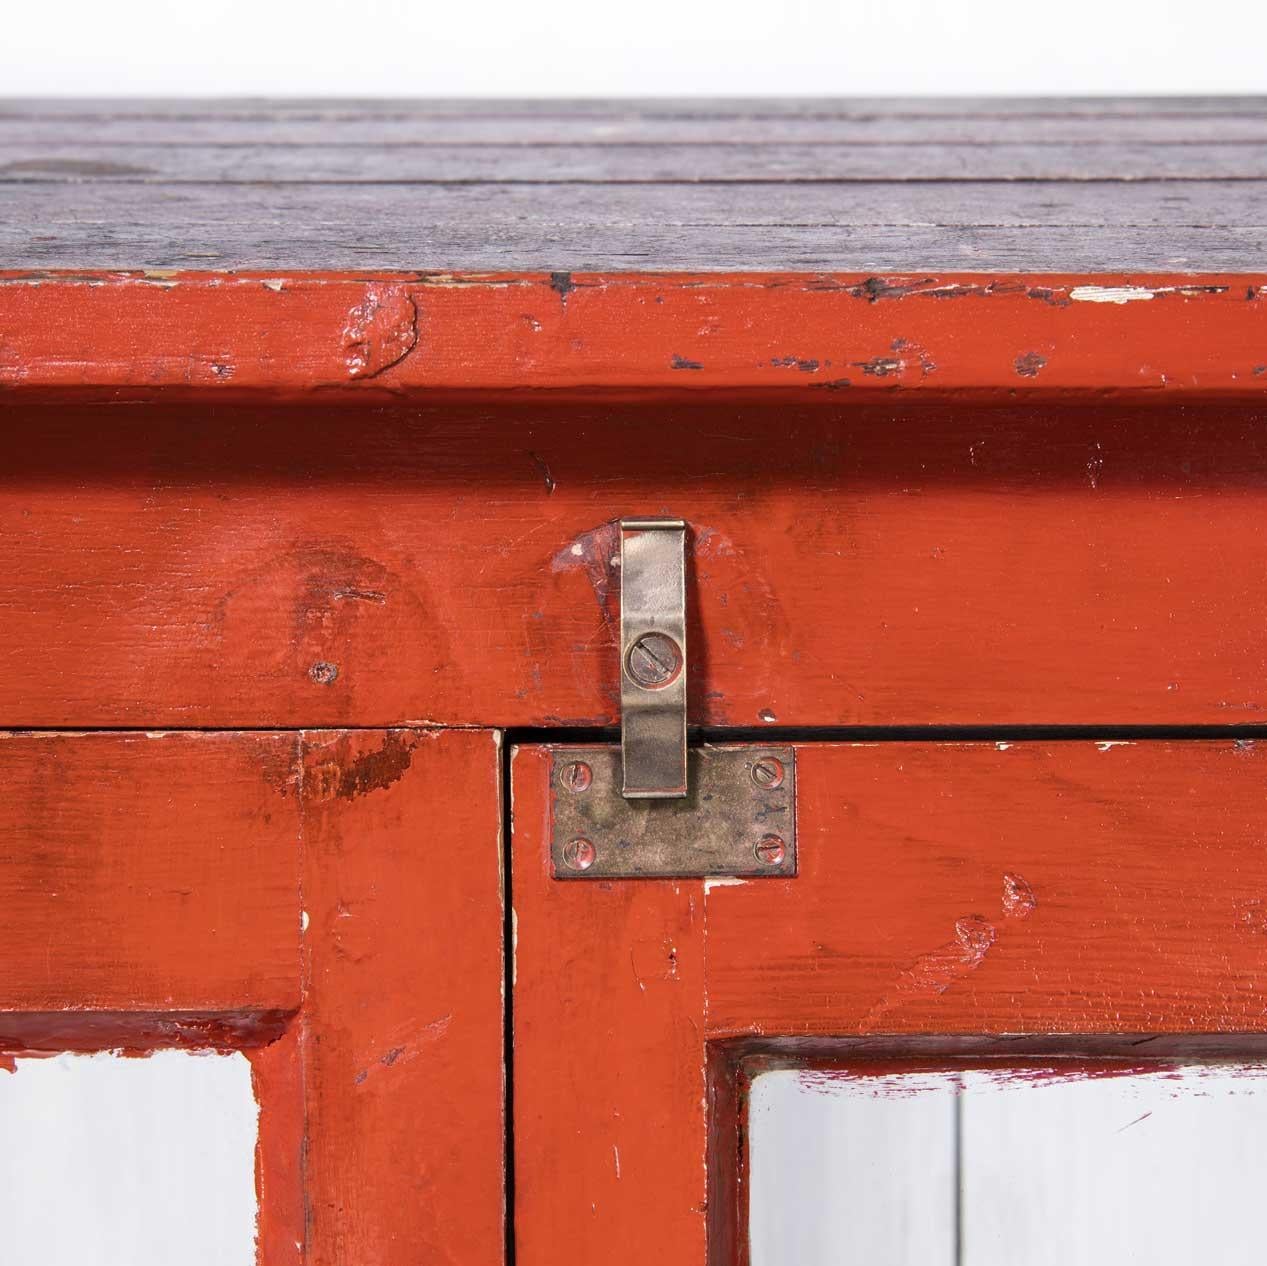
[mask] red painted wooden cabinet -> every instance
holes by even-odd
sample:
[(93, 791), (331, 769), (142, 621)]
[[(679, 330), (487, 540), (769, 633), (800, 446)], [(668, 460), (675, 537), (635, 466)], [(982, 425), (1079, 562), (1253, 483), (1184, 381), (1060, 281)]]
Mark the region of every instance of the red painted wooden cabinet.
[[(247, 1051), (261, 1111), (256, 1171), (261, 1265), (664, 1263), (711, 1266), (748, 1261), (750, 1085), (765, 1068), (933, 1070), (1042, 1059), (1097, 1071), (1258, 1057), (1267, 1023), (1267, 898), (1261, 733), (1267, 703), (1267, 442), (1263, 441), (1267, 299), (1254, 272), (1256, 172), (1175, 173), (1211, 131), (1267, 132), (1259, 102), (1154, 110), (1118, 105), (831, 108), (525, 108), (357, 107), (324, 128), (398, 130), (442, 165), (366, 200), (371, 167), (276, 185), (218, 175), (241, 231), (216, 216), (202, 167), (221, 138), (247, 167), (312, 143), (301, 108), (209, 108), (205, 126), (155, 105), (96, 114), (82, 143), (171, 163), (161, 200), (123, 175), (77, 185), (7, 176), (7, 197), (49, 225), (8, 242), (0, 284), (0, 375), (8, 436), (0, 498), (0, 833), (7, 936), (0, 951), (0, 1049), (7, 1055), (185, 1046)], [(577, 798), (609, 794), (561, 771), (620, 738), (630, 584), (619, 522), (682, 520), (689, 743), (734, 748), (744, 790), (712, 797), (751, 821), (715, 834), (757, 873), (627, 878), (604, 873), (620, 824), (577, 867), (561, 860)], [(912, 228), (920, 193), (897, 168), (812, 182), (782, 167), (754, 194), (754, 174), (798, 128), (867, 161), (868, 127), (978, 154), (982, 183), (948, 179), (945, 234)], [(469, 156), (484, 143), (584, 166), (613, 205), (554, 211), (504, 177), (480, 176), (463, 222), (444, 137)], [(746, 169), (667, 193), (683, 172), (621, 181), (620, 137), (692, 163), (745, 120), (766, 138)], [(788, 855), (761, 874), (759, 758), (781, 760)], [(699, 795), (627, 811), (673, 817), (675, 847), (691, 851), (721, 808)], [(0, 126), (57, 142), (73, 116), (49, 104), (5, 107)], [(1030, 139), (1061, 135), (1040, 172), (1033, 149), (980, 146), (981, 119)], [(1060, 183), (1086, 229), (1075, 235), (1055, 203), (998, 178)], [(835, 186), (886, 211), (871, 223), (822, 204)], [(1175, 211), (1169, 197), (1202, 199), (1222, 217)], [(1129, 162), (1093, 148), (1131, 141)]]

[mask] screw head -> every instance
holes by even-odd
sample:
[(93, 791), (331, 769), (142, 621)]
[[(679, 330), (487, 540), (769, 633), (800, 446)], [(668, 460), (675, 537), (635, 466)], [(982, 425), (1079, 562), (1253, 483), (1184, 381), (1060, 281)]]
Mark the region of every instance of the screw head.
[(784, 765), (780, 760), (772, 756), (762, 756), (755, 761), (751, 769), (751, 778), (755, 785), (762, 789), (776, 789), (782, 785), (785, 775)]
[(755, 846), (754, 851), (757, 859), (767, 866), (775, 867), (781, 865), (786, 857), (786, 847), (785, 842), (779, 835), (767, 834)]
[(562, 850), (562, 858), (565, 865), (570, 869), (577, 871), (585, 871), (593, 865), (596, 859), (596, 850), (594, 846), (589, 840), (578, 837), (566, 843)]
[(566, 789), (575, 793), (580, 793), (586, 791), (592, 783), (592, 769), (586, 762), (577, 760), (565, 764), (560, 771), (559, 777), (561, 785)]
[(669, 685), (680, 675), (683, 659), (682, 651), (675, 640), (664, 633), (652, 632), (641, 636), (634, 641), (626, 656), (626, 671), (633, 682), (646, 689), (659, 689)]

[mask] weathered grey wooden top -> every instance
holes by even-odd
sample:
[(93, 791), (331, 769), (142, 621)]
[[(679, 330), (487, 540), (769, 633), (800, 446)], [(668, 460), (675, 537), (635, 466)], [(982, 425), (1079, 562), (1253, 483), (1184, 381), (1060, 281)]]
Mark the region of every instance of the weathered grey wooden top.
[(583, 270), (1258, 272), (1267, 269), (1267, 98), (1136, 100), (835, 100), (550, 102), (384, 101), (0, 101), (0, 269)]

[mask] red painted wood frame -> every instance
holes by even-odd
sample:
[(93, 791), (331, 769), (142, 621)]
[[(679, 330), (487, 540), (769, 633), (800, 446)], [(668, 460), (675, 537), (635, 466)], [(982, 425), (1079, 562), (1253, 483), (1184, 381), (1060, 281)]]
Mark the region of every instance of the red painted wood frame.
[[(22, 935), (0, 952), (0, 1045), (8, 1052), (189, 1043), (248, 1048), (261, 1088), (262, 1261), (501, 1260), (504, 1136), (499, 762), (490, 727), (609, 727), (617, 721), (615, 518), (666, 512), (691, 522), (692, 721), (715, 728), (965, 725), (1219, 726), (1261, 723), (1267, 653), (1264, 278), (1240, 276), (274, 276), (166, 274), (0, 276), (0, 372), (12, 442), (0, 502), (0, 724), (68, 731), (5, 738), (1, 893)], [(816, 748), (801, 752), (801, 877), (789, 884), (560, 885), (548, 880), (542, 749), (525, 747), (516, 770), (515, 1202), (519, 1260), (619, 1261), (633, 1252), (701, 1262), (710, 1200), (715, 1254), (735, 1243), (734, 1153), (720, 1127), (706, 1184), (707, 1125), (730, 1119), (742, 1042), (855, 1034), (1256, 1032), (1261, 876), (1251, 845), (1257, 753), (1221, 745)]]
[(761, 1051), (804, 1056), (1027, 1051), (1130, 1054), (1244, 1050), (1260, 1058), (1267, 1025), (1267, 859), (1262, 848), (1264, 747), (1224, 739), (1205, 742), (1095, 742), (802, 744), (797, 749), (799, 875), (794, 880), (558, 882), (550, 874), (549, 748), (524, 747), (514, 757), (514, 1031), (515, 1229), (518, 1266), (573, 1262), (697, 1264), (743, 1261), (742, 1110), (744, 1057)]
[[(3, 1059), (63, 1050), (190, 1046), (245, 1050), (252, 1061), (261, 1114), (257, 1162), (261, 1266), (344, 1266), (350, 1262), (499, 1261), (504, 1245), (500, 774), (497, 737), (487, 732), (361, 731), (291, 733), (110, 733), (7, 736), (0, 741), (0, 836), (5, 842), (0, 888), (9, 933), (0, 952), (0, 1050)], [(437, 865), (437, 856), (460, 851), (464, 865)]]
[(0, 533), (10, 566), (0, 578), (0, 718), (28, 727), (609, 726), (617, 721), (611, 521), (625, 513), (671, 513), (691, 522), (692, 722), (712, 726), (1222, 724), (1263, 720), (1262, 663), (1267, 656), (1262, 431), (1267, 290), (1249, 277), (734, 277), (266, 278), (166, 275), (10, 278), (0, 286), (0, 370), (13, 431)]

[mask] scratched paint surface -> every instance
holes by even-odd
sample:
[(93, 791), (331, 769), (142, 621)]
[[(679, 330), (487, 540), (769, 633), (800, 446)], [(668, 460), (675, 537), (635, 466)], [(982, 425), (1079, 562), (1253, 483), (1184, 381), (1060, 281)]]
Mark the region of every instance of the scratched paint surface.
[(164, 271), (152, 273), (0, 273), (0, 384), (21, 388), (159, 386), (283, 394), (338, 389), (377, 396), (452, 388), (827, 389), (852, 395), (1046, 389), (1254, 393), (1261, 388), (1267, 295), (1261, 274), (1193, 275), (944, 274), (940, 275), (605, 273), (227, 275)]
[[(135, 1129), (123, 1098), (103, 1126), (93, 1114), (97, 1098), (108, 1115), (113, 1083), (94, 1082), (58, 1116), (45, 1101), (22, 1099), (22, 1090), (68, 1066), (142, 1079), (176, 1056), (62, 1063), (29, 1056), (124, 1049), (131, 1057), (171, 1046), (238, 1051), (231, 1061), (195, 1059), (197, 1070), (233, 1068), (259, 1125), (241, 1162), (250, 1193), (259, 1195), (259, 1259), (263, 1266), (335, 1266), (366, 1260), (388, 1266), (444, 1255), (454, 1242), (480, 1261), (497, 1261), (504, 1239), (503, 1007), (499, 744), (488, 731), (362, 731), (0, 734), (0, 895), (9, 923), (0, 950), (0, 1215), (9, 1235), (5, 1198), (23, 1200), (22, 1217), (57, 1218), (48, 1243), (71, 1257), (22, 1252), (11, 1259), (133, 1266), (202, 1259), (200, 1246), (137, 1259), (88, 1250), (46, 1200), (64, 1195), (57, 1166), (109, 1169), (109, 1146), (154, 1142), (164, 1122), (138, 1108)], [(25, 1130), (57, 1144), (58, 1125), (96, 1130), (103, 1146), (72, 1157), (73, 1139), (5, 1186), (4, 1174), (26, 1162)], [(159, 1140), (137, 1160), (151, 1201), (183, 1172)], [(120, 1236), (134, 1224), (136, 1205), (115, 1202), (108, 1211)], [(254, 1203), (245, 1258), (226, 1253), (205, 1259), (226, 1266), (253, 1261)], [(436, 854), (469, 845), (467, 865), (436, 867)], [(165, 1141), (196, 1152), (206, 1143), (182, 1135)]]
[(0, 1209), (6, 1263), (49, 1266), (172, 1266), (252, 1266), (256, 1259), (255, 1157), (258, 1113), (248, 1062), (241, 1053), (213, 1055), (167, 1050), (136, 1059), (106, 1053), (18, 1059), (9, 1073), (0, 1072)]
[(647, 400), (539, 393), (529, 399), (449, 397), (367, 406), (176, 403), (13, 404), (24, 442), (9, 454), (0, 491), (0, 543), (10, 564), (0, 576), (0, 715), (25, 726), (612, 725), (618, 719), (616, 519), (630, 513), (674, 513), (689, 521), (690, 719), (714, 726), (890, 724), (1223, 724), (1267, 717), (1262, 665), (1267, 659), (1267, 534), (1267, 405), (1252, 400), (1040, 401), (851, 400), (821, 391), (812, 402), (705, 392)]
[[(517, 1261), (526, 1266), (555, 1262), (561, 1226), (578, 1260), (682, 1260), (734, 1262), (744, 1186), (736, 1168), (746, 1059), (871, 1058), (945, 1055), (967, 1043), (996, 1058), (1036, 1050), (1087, 1058), (1116, 1051), (1118, 1077), (1149, 1056), (1260, 1052), (1267, 1029), (1267, 863), (1261, 845), (1262, 744), (1229, 740), (1195, 742), (807, 743), (798, 745), (798, 876), (793, 880), (561, 884), (549, 878), (549, 749), (522, 747), (514, 759), (515, 1107)], [(1090, 1079), (1105, 1066), (1083, 1063), (1071, 1075), (1012, 1079), (1027, 1086)], [(557, 1076), (560, 1049), (583, 1075)]]
[[(1258, 848), (1250, 785), (1267, 756), (1263, 745), (1227, 740), (1204, 743), (1084, 743), (808, 745), (798, 749), (798, 879), (714, 888), (705, 895), (709, 962), (707, 1031), (714, 1036), (926, 1033), (1217, 1032), (1261, 1029), (1267, 945), (1259, 930), (1267, 870)], [(749, 949), (760, 927), (762, 951), (755, 961)]]
[(775, 1070), (758, 1074), (751, 1087), (748, 1114), (748, 1193), (750, 1266), (849, 1266), (854, 1263), (918, 1261), (923, 1266), (1057, 1266), (1138, 1261), (1173, 1266), (1204, 1259), (1245, 1266), (1260, 1260), (1259, 1199), (1267, 1152), (1267, 1071), (1260, 1066), (1216, 1064), (1111, 1071), (1096, 1077), (1082, 1063), (1065, 1073), (1059, 1064), (885, 1074), (872, 1065), (866, 1072)]

